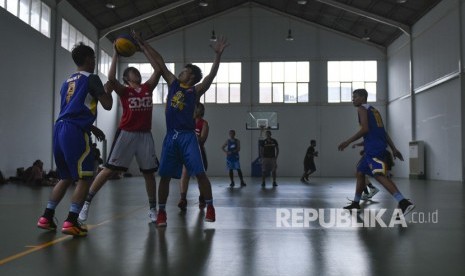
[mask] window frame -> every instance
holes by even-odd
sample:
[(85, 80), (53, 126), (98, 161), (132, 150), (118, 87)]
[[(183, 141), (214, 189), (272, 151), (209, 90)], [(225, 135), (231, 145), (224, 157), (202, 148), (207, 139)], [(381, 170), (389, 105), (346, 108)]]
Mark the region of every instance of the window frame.
[[(331, 104), (348, 103), (352, 102), (352, 91), (361, 88), (368, 90), (368, 102), (377, 102), (378, 64), (378, 60), (332, 60), (327, 62), (327, 102)], [(338, 72), (329, 70), (338, 69)], [(349, 70), (351, 76), (348, 75)], [(376, 70), (376, 74), (372, 72)]]
[[(242, 62), (221, 62), (218, 72), (208, 90), (200, 97), (200, 102), (204, 104), (237, 104), (242, 102), (241, 94), (242, 84)], [(209, 74), (213, 62), (196, 62), (191, 64), (198, 66), (202, 71), (204, 77)], [(233, 73), (238, 69), (240, 73)], [(227, 95), (220, 95), (226, 91)], [(237, 87), (232, 89), (235, 85)]]
[[(51, 19), (52, 10), (47, 4), (40, 0), (0, 0), (0, 7), (3, 8), (18, 18), (18, 19), (27, 24), (45, 36), (50, 38), (51, 28)], [(33, 7), (36, 8), (38, 13), (33, 12)], [(45, 14), (48, 17), (44, 17)]]
[[(274, 104), (278, 103), (285, 104), (304, 104), (310, 102), (311, 63), (308, 61), (298, 60), (300, 61), (262, 61), (258, 63), (259, 71), (259, 104)], [(307, 68), (300, 68), (304, 66)]]

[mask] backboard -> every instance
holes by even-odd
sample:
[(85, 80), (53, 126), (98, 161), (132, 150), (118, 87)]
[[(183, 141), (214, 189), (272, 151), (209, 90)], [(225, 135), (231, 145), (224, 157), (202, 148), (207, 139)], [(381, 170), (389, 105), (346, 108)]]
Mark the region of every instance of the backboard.
[(277, 112), (267, 111), (253, 111), (249, 112), (248, 111), (248, 115), (246, 123), (246, 129), (249, 130), (261, 130), (266, 129), (277, 130), (279, 129), (278, 116)]

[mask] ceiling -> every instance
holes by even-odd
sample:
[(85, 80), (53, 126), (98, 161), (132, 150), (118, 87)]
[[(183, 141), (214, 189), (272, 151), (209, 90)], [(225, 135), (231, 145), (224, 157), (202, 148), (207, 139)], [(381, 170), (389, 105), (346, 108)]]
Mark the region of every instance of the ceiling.
[[(298, 4), (298, 0), (208, 0), (204, 1), (192, 0), (69, 0), (72, 6), (93, 24), (99, 31), (101, 37), (105, 36), (112, 41), (119, 35), (128, 32), (131, 27), (140, 31), (146, 39), (152, 38), (179, 30), (187, 26), (216, 16), (229, 10), (250, 4), (256, 5), (281, 14), (289, 16), (302, 22), (306, 22), (358, 38), (367, 40), (385, 48), (403, 33), (410, 33), (411, 26), (442, 0), (403, 0), (406, 2), (401, 4), (402, 0), (309, 0), (304, 4)], [(107, 8), (106, 3), (113, 3), (116, 8)], [(206, 2), (209, 6), (202, 6), (199, 2)]]

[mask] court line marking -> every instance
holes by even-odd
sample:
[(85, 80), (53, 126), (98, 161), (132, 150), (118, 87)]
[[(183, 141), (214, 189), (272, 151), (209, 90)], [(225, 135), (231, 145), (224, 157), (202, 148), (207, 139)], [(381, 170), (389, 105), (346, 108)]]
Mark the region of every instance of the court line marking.
[[(66, 240), (74, 238), (75, 236), (67, 235), (42, 244), (36, 245), (27, 245), (24, 247), (32, 247), (29, 249), (24, 251), (10, 256), (0, 260), (0, 266), (12, 261), (28, 255), (35, 252), (57, 244)], [(146, 207), (142, 206), (126, 213), (119, 215), (114, 216), (97, 224), (93, 225), (87, 225), (89, 231), (90, 230), (99, 227), (115, 220), (120, 219), (129, 215)], [(81, 237), (84, 238), (86, 237)]]

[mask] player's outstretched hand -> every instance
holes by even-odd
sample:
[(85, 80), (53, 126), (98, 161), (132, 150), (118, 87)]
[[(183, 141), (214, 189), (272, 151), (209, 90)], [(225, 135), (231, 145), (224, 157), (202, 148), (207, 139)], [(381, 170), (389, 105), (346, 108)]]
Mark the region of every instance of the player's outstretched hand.
[(227, 40), (224, 36), (220, 36), (217, 40), (217, 41), (211, 44), (210, 43), (210, 47), (216, 52), (214, 53), (221, 54), (224, 50), (224, 49), (230, 45), (227, 41)]

